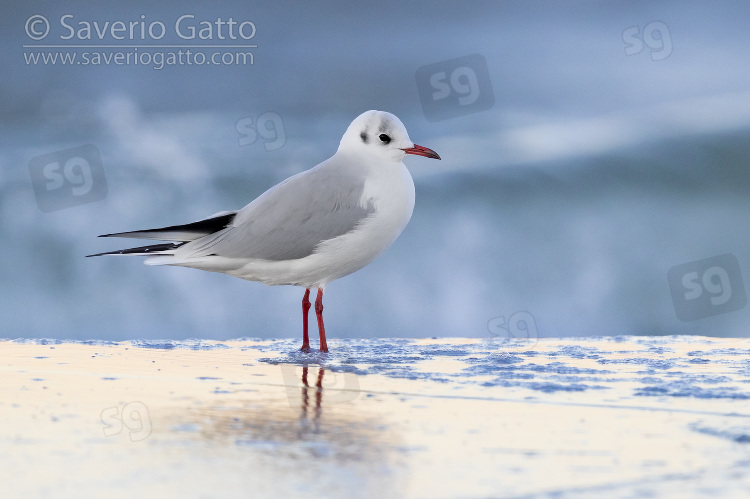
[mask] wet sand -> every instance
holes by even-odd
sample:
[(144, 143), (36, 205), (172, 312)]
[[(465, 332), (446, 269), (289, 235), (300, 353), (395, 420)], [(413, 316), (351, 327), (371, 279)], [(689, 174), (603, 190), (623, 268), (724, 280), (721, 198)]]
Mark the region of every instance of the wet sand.
[(418, 340), (341, 340), (330, 342), (331, 354), (297, 353), (295, 341), (90, 342), (0, 341), (0, 496), (5, 497), (492, 497), (629, 497), (650, 494), (654, 497), (741, 497), (750, 487), (750, 340), (687, 337), (546, 339), (531, 343), (456, 339)]

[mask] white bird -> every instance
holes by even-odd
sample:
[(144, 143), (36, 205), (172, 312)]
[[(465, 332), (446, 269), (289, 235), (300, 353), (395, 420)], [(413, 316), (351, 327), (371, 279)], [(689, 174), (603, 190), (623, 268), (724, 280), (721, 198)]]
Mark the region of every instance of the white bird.
[(362, 268), (371, 262), (395, 241), (410, 220), (415, 202), (414, 181), (402, 161), (406, 154), (442, 159), (433, 150), (414, 144), (401, 121), (391, 113), (372, 110), (359, 115), (347, 129), (335, 154), (316, 166), (289, 178), (271, 188), (239, 211), (225, 211), (193, 223), (154, 229), (108, 234), (100, 236), (151, 239), (171, 242), (91, 255), (127, 254), (148, 256), (144, 263), (148, 265), (175, 265), (222, 273), (271, 285), (294, 285), (306, 288), (302, 302), (303, 318), (303, 351), (309, 351), (308, 318), (310, 288), (318, 288), (315, 309), (319, 331), (321, 352), (328, 352), (323, 319), (323, 292), (327, 284)]

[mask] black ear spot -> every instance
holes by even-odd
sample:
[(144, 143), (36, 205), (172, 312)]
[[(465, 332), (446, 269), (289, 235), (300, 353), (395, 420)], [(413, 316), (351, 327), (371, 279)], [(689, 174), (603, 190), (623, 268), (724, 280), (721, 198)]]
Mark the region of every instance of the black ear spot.
[(379, 138), (384, 144), (387, 144), (391, 142), (391, 138), (386, 134), (381, 134), (380, 133)]
[(363, 142), (366, 143), (368, 142), (368, 138), (366, 132), (362, 131), (360, 134), (360, 137)]

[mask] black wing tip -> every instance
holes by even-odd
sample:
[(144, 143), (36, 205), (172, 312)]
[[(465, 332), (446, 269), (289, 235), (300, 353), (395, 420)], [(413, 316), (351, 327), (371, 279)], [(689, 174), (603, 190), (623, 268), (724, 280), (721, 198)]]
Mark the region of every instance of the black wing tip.
[(132, 233), (139, 232), (145, 232), (143, 231), (126, 231), (128, 232), (111, 233), (98, 235), (97, 237), (120, 237), (125, 236)]
[(170, 253), (163, 253), (161, 252), (173, 250), (181, 246), (185, 243), (165, 243), (161, 244), (151, 245), (132, 248), (100, 253), (96, 254), (86, 255), (86, 257), (91, 257), (107, 255), (127, 255), (146, 256), (150, 256), (154, 254), (171, 255)]
[(96, 237), (129, 237), (129, 235), (137, 233), (141, 233), (154, 232), (160, 229), (150, 229), (148, 230), (139, 230), (129, 231), (114, 233), (102, 234)]
[(106, 252), (94, 254), (86, 255), (85, 254), (85, 258), (101, 256), (105, 255), (116, 254), (120, 253), (119, 251), (115, 251), (113, 252)]
[[(231, 211), (220, 215), (190, 223), (181, 225), (176, 225), (152, 229), (147, 229), (105, 234), (100, 235), (97, 237), (129, 237), (133, 234), (149, 234), (174, 231), (182, 231), (195, 233), (197, 237), (213, 233), (223, 229), (230, 225), (233, 221), (237, 213), (236, 211)], [(170, 240), (166, 237), (161, 240)]]
[(93, 257), (108, 255), (113, 255), (128, 254), (126, 250), (117, 250), (119, 251), (114, 251), (99, 253), (95, 254), (85, 255), (86, 258)]

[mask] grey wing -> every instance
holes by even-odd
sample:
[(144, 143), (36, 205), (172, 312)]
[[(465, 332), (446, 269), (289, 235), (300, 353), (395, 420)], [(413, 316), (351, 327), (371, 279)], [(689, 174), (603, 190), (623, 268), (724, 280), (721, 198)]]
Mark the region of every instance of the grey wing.
[(341, 171), (315, 168), (290, 178), (266, 192), (247, 206), (238, 212), (232, 225), (216, 233), (192, 242), (184, 249), (192, 251), (186, 258), (214, 255), (232, 258), (247, 258), (277, 261), (303, 258), (312, 254), (317, 246), (322, 242), (350, 232), (376, 210), (372, 202), (363, 203), (364, 177), (353, 172), (348, 174)]

